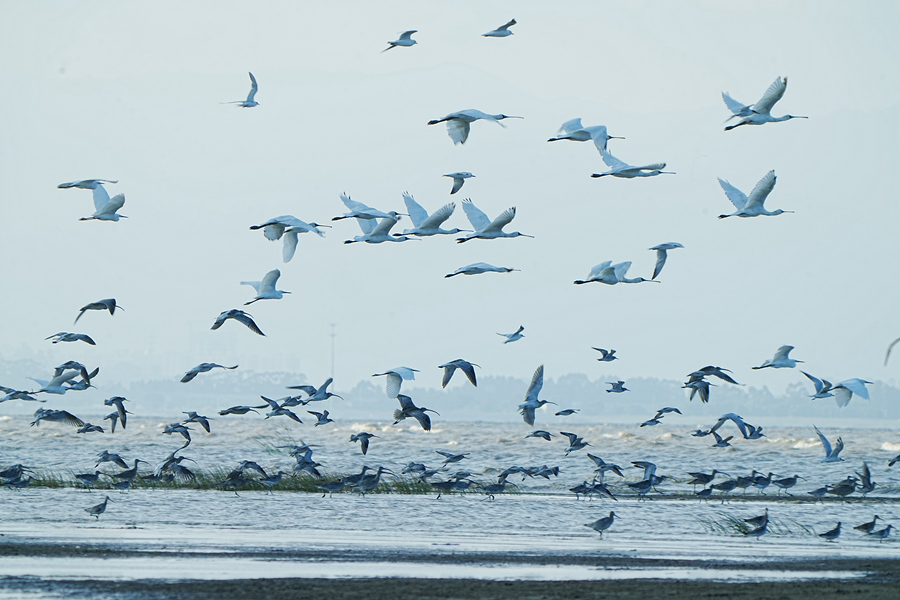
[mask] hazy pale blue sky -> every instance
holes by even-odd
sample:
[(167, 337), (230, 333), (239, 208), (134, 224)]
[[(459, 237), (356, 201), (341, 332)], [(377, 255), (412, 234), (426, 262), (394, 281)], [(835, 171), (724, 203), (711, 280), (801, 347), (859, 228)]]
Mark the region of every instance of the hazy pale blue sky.
[[(206, 360), (258, 370), (299, 370), (318, 383), (330, 374), (330, 324), (336, 324), (337, 376), (342, 387), (399, 364), (421, 369), (419, 384), (439, 386), (438, 364), (461, 356), (482, 365), (484, 372), (526, 378), (543, 362), (549, 378), (574, 371), (601, 378), (610, 368), (596, 362), (591, 345), (618, 349), (618, 375), (675, 378), (708, 363), (731, 367), (750, 383), (779, 389), (803, 376), (796, 371), (749, 371), (787, 343), (810, 371), (831, 379), (895, 379), (900, 360), (882, 367), (886, 345), (900, 333), (895, 260), (899, 214), (894, 173), (898, 158), (898, 5), (891, 2), (397, 2), (372, 3), (114, 2), (3, 3), (0, 7), (0, 106), (0, 185), (5, 322), (0, 355), (13, 358), (25, 348), (45, 353), (48, 368), (70, 358), (101, 365), (112, 382), (179, 375)], [(453, 199), (459, 207), (446, 226), (467, 227), (459, 202), (468, 196), (492, 218), (511, 205), (519, 210), (511, 228), (536, 237), (455, 244), (453, 237), (375, 246), (340, 243), (360, 233), (353, 221), (337, 222), (324, 240), (303, 235), (294, 261), (282, 264), (280, 247), (247, 227), (283, 213), (322, 223), (343, 212), (340, 192), (383, 210), (402, 210), (405, 190), (431, 211)], [(562, 122), (575, 117), (610, 128), (612, 153), (631, 163), (665, 161), (677, 175), (638, 180), (590, 179), (605, 168), (592, 144), (546, 143)], [(773, 111), (811, 117), (724, 133), (723, 89), (745, 103), (755, 102), (777, 76), (788, 76), (788, 91)], [(733, 211), (715, 178), (720, 177), (748, 192), (772, 168), (779, 180), (766, 206), (797, 211), (780, 217), (717, 221), (716, 214)], [(233, 322), (210, 332), (215, 316), (253, 297), (241, 280), (258, 279), (273, 267), (283, 270), (279, 288), (294, 292), (281, 301), (259, 302), (249, 309), (268, 337), (258, 337)], [(573, 286), (596, 262), (632, 260), (632, 276), (650, 276), (655, 258), (649, 246), (678, 240), (658, 284)], [(120, 223), (78, 222), (93, 211), (89, 191), (56, 189), (59, 182), (93, 177), (119, 179), (108, 191), (127, 196)], [(503, 128), (479, 121), (465, 145), (454, 146), (442, 126), (426, 126), (427, 121), (464, 108), (525, 116)], [(522, 272), (443, 279), (445, 274), (477, 260), (517, 268)], [(127, 309), (113, 316), (93, 312), (72, 327), (80, 305), (113, 296)], [(86, 331), (99, 342), (95, 348), (42, 341), (56, 331)], [(259, 79), (258, 107), (248, 110), (221, 103), (246, 97), (250, 70)], [(477, 174), (455, 197), (442, 174), (459, 170)], [(380, 52), (405, 29), (417, 29), (418, 46)], [(515, 17), (514, 35), (500, 40), (479, 35)], [(513, 332), (521, 323), (526, 338), (505, 346), (495, 332)]]

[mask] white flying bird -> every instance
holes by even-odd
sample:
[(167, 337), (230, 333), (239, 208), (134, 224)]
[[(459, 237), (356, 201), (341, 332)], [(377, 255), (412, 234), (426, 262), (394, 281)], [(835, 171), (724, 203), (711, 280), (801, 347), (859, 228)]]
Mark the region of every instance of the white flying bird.
[(269, 220), (259, 225), (250, 226), (251, 230), (263, 229), (266, 238), (273, 241), (283, 238), (283, 262), (287, 263), (292, 259), (295, 253), (298, 241), (298, 234), (310, 232), (324, 238), (324, 234), (319, 228), (325, 227), (329, 228), (332, 226), (324, 225), (313, 222), (307, 223), (291, 215), (283, 215)]
[(558, 132), (563, 134), (546, 140), (549, 142), (562, 140), (583, 141), (591, 140), (599, 151), (606, 151), (607, 147), (607, 141), (610, 139), (625, 139), (620, 137), (608, 135), (606, 126), (601, 125), (586, 127), (582, 126), (581, 118), (576, 118), (563, 123)]
[(650, 248), (649, 250), (655, 250), (657, 254), (657, 259), (653, 275), (650, 279), (655, 280), (661, 272), (667, 261), (667, 251), (678, 248), (683, 248), (682, 244), (675, 242), (666, 243), (660, 244)]
[[(738, 112), (728, 102), (724, 93), (723, 98), (729, 106), (734, 116), (740, 116), (741, 120), (737, 124), (726, 126), (725, 131), (744, 125), (761, 125), (767, 123), (784, 121), (794, 118), (807, 118), (809, 117), (786, 114), (780, 117), (774, 117), (769, 113), (773, 107), (783, 96), (786, 90), (787, 78), (778, 77), (769, 87), (757, 103), (749, 107), (741, 105)], [(749, 108), (749, 114), (737, 114), (746, 112)]]
[(530, 384), (526, 392), (525, 402), (519, 405), (518, 409), (524, 420), (528, 425), (533, 426), (535, 421), (535, 410), (546, 404), (557, 404), (553, 402), (539, 399), (538, 397), (543, 385), (544, 366), (540, 365), (534, 373)]
[(450, 194), (454, 194), (460, 190), (464, 183), (467, 178), (472, 178), (476, 176), (469, 172), (456, 172), (452, 173), (443, 175), (445, 177), (449, 177), (453, 179), (453, 185)]
[(382, 53), (387, 51), (395, 47), (410, 47), (416, 44), (418, 42), (410, 37), (412, 34), (417, 33), (418, 30), (407, 30), (400, 35), (399, 39), (387, 42), (389, 45)]
[(408, 367), (400, 366), (382, 373), (374, 374), (372, 376), (386, 376), (386, 393), (388, 398), (395, 398), (398, 396), (403, 380), (415, 380), (415, 372), (419, 371)]
[(76, 188), (93, 190), (105, 183), (118, 183), (118, 180), (90, 179), (82, 180), (62, 183), (57, 186), (59, 189)]
[(757, 370), (765, 368), (793, 368), (797, 365), (795, 364), (805, 362), (789, 358), (789, 354), (795, 347), (788, 345), (782, 345), (776, 352), (773, 358), (765, 360), (763, 364), (752, 369)]
[(230, 101), (224, 103), (234, 103), (245, 108), (250, 108), (258, 106), (260, 104), (255, 101), (255, 96), (258, 90), (258, 86), (257, 81), (252, 72), (249, 72), (249, 76), (251, 81), (251, 88), (246, 99), (241, 101)]
[(453, 277), (460, 274), (469, 275), (483, 274), (484, 273), (491, 272), (506, 273), (520, 270), (518, 269), (494, 266), (483, 262), (475, 263), (459, 268), (455, 272), (445, 275), (445, 278)]
[(863, 398), (869, 401), (869, 394), (865, 384), (872, 384), (872, 382), (856, 378), (852, 378), (835, 384), (830, 390), (838, 406), (842, 408), (848, 404), (854, 394)]
[(404, 213), (398, 213), (394, 211), (385, 212), (375, 209), (357, 201), (352, 200), (347, 194), (343, 193), (339, 195), (341, 200), (350, 211), (341, 216), (332, 218), (332, 221), (336, 221), (349, 218), (355, 218), (361, 220), (367, 220), (389, 218), (394, 218)]
[(238, 365), (231, 367), (224, 366), (216, 363), (208, 363), (204, 362), (196, 366), (184, 374), (180, 381), (183, 383), (191, 382), (195, 377), (201, 373), (208, 372), (215, 368), (220, 368), (230, 370), (238, 368)]
[(514, 34), (508, 29), (517, 23), (515, 19), (512, 19), (505, 24), (493, 30), (486, 33), (482, 34), (483, 37), (506, 37)]
[(675, 174), (672, 172), (661, 171), (665, 168), (666, 163), (656, 163), (640, 166), (631, 165), (615, 157), (604, 149), (600, 149), (600, 153), (603, 161), (611, 170), (601, 173), (595, 173), (590, 176), (596, 178), (607, 176), (612, 176), (622, 178), (649, 177), (661, 174)]
[(728, 182), (719, 178), (718, 180), (727, 197), (737, 209), (735, 213), (719, 215), (719, 219), (735, 216), (747, 218), (763, 215), (768, 216), (775, 216), (787, 212), (794, 212), (780, 209), (769, 211), (764, 207), (764, 203), (776, 184), (776, 177), (774, 169), (765, 175), (756, 185), (751, 192), (749, 197)]
[(509, 334), (498, 333), (496, 334), (505, 337), (504, 344), (517, 341), (524, 337), (523, 330), (524, 332), (524, 326), (520, 326), (517, 331)]
[(290, 292), (276, 289), (277, 281), (281, 274), (280, 270), (276, 269), (267, 272), (261, 281), (240, 281), (241, 285), (250, 285), (256, 290), (257, 294), (253, 299), (245, 303), (246, 306), (259, 300), (270, 299), (282, 299), (284, 294), (289, 294)]
[[(124, 194), (118, 194), (111, 198), (105, 188), (99, 180), (86, 180), (87, 183), (94, 182), (90, 185), (86, 186), (73, 185), (70, 187), (84, 187), (92, 190), (95, 211), (91, 217), (83, 217), (79, 219), (83, 221), (90, 220), (116, 221), (127, 216), (117, 214), (117, 211), (122, 208), (125, 202), (125, 198)], [(70, 182), (74, 184), (86, 183), (84, 182)], [(60, 184), (68, 186), (70, 184)]]
[(486, 214), (475, 206), (469, 198), (463, 200), (462, 205), (467, 218), (475, 229), (475, 232), (461, 238), (457, 238), (457, 243), (462, 243), (477, 238), (481, 239), (510, 238), (523, 236), (524, 237), (534, 237), (517, 231), (509, 233), (501, 229), (513, 220), (516, 214), (516, 207), (511, 207), (502, 213), (492, 221), (488, 218)]
[(823, 462), (834, 462), (843, 461), (844, 459), (839, 457), (840, 452), (844, 449), (844, 444), (841, 437), (838, 438), (836, 443), (833, 448), (828, 440), (817, 427), (813, 426), (823, 446), (826, 457), (820, 461)]
[(505, 127), (500, 121), (509, 118), (516, 118), (520, 119), (524, 117), (513, 116), (502, 114), (490, 114), (474, 109), (467, 109), (452, 113), (442, 118), (429, 121), (427, 125), (431, 125), (446, 122), (448, 134), (455, 144), (465, 143), (469, 134), (471, 123), (478, 120), (485, 120), (493, 122)]
[(574, 284), (583, 284), (593, 282), (598, 282), (610, 285), (614, 285), (618, 283), (624, 283), (659, 282), (654, 280), (648, 280), (642, 277), (632, 278), (624, 277), (632, 264), (631, 260), (611, 265), (611, 261), (607, 261), (594, 266), (589, 274), (588, 279), (584, 280), (575, 280)]
[(360, 242), (375, 244), (386, 242), (402, 242), (414, 239), (403, 235), (397, 234), (391, 235), (390, 230), (400, 220), (399, 216), (381, 218), (377, 223), (372, 219), (356, 219), (364, 235), (356, 236), (351, 240), (345, 240), (343, 244), (350, 244)]
[(452, 202), (444, 205), (430, 215), (407, 191), (402, 194), (408, 213), (408, 214), (414, 225), (414, 229), (405, 229), (402, 234), (406, 235), (427, 236), (442, 234), (454, 234), (471, 230), (463, 230), (456, 228), (450, 230), (442, 229), (441, 226), (454, 212), (456, 204)]

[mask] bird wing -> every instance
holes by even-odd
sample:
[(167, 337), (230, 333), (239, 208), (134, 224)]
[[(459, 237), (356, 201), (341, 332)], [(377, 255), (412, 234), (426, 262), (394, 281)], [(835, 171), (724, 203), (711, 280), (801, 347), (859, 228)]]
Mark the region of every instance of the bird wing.
[(789, 354), (795, 347), (787, 345), (782, 345), (776, 352), (773, 358), (772, 362), (782, 361), (788, 358)]
[(411, 39), (411, 35), (417, 32), (417, 30), (409, 30), (404, 32), (400, 35), (399, 40), (407, 40)]
[(386, 378), (386, 393), (389, 398), (398, 397), (402, 382), (402, 378), (399, 374), (392, 372), (388, 372)]
[(458, 366), (468, 378), (472, 385), (477, 387), (476, 373), (472, 364), (466, 361), (460, 361)]
[(563, 132), (567, 134), (571, 134), (579, 130), (583, 129), (581, 118), (575, 118), (570, 120), (563, 123), (559, 128), (558, 133)]
[(888, 361), (892, 350), (895, 345), (899, 342), (900, 342), (900, 338), (899, 338), (895, 340), (888, 346), (885, 357), (884, 365), (887, 366)]
[(561, 435), (566, 435), (569, 439), (570, 446), (576, 443), (578, 439), (578, 438), (577, 434), (566, 432), (560, 432)]
[(828, 440), (821, 431), (819, 431), (817, 427), (813, 426), (824, 448), (827, 459), (832, 453), (832, 446)]
[(469, 134), (470, 129), (470, 125), (469, 121), (465, 121), (457, 118), (446, 120), (447, 131), (449, 136), (455, 144), (465, 143)]
[(370, 234), (372, 237), (381, 236), (387, 236), (391, 228), (397, 223), (399, 219), (394, 217), (386, 217), (379, 220), (377, 226), (373, 228)]
[(98, 183), (92, 190), (94, 206), (96, 211), (101, 211), (107, 204), (110, 200), (110, 196), (103, 186)]
[(632, 166), (628, 164), (615, 157), (605, 150), (600, 150), (600, 152), (603, 162), (612, 169), (626, 169)]
[(849, 379), (839, 383), (838, 386), (842, 386), (851, 392), (869, 401), (869, 394), (864, 381), (857, 378), (853, 379)]
[(246, 313), (241, 312), (232, 318), (238, 321), (246, 326), (252, 331), (258, 334), (258, 335), (265, 336), (265, 335), (258, 327), (253, 320), (251, 316)]
[(513, 220), (516, 214), (516, 207), (510, 207), (493, 220), (484, 231), (491, 230), (495, 230), (499, 231)]
[(753, 111), (757, 113), (769, 113), (772, 108), (783, 96), (785, 92), (787, 83), (787, 78), (779, 77), (772, 83), (757, 103), (753, 107)]
[(661, 272), (667, 260), (667, 251), (664, 249), (659, 249), (656, 251), (657, 255), (656, 265), (651, 279), (655, 279)]
[(520, 412), (522, 415), (524, 420), (528, 425), (533, 426), (535, 418), (535, 406), (527, 404), (520, 405)]
[(606, 151), (608, 138), (607, 127), (600, 125), (602, 126), (595, 126), (590, 128), (591, 139), (593, 140), (594, 144), (598, 151)]
[(451, 202), (451, 203), (446, 204), (434, 212), (420, 223), (416, 223), (416, 227), (429, 228), (437, 228), (447, 220), (454, 212), (456, 204)]
[(823, 381), (801, 370), (801, 373), (805, 375), (814, 385), (817, 394), (822, 392), (824, 388)]
[(742, 210), (747, 203), (747, 196), (741, 191), (725, 180), (718, 178), (719, 183), (729, 200), (730, 200), (737, 210)]
[(262, 282), (258, 281), (241, 281), (240, 284), (243, 285), (250, 285), (256, 290), (257, 294), (260, 293), (260, 289)]
[(442, 388), (445, 388), (450, 381), (457, 367), (457, 365), (453, 363), (449, 363), (444, 366), (444, 372), (442, 380)]
[(378, 222), (374, 219), (356, 219), (357, 222), (364, 235), (371, 235), (375, 229)]
[(411, 397), (404, 395), (400, 394), (396, 396), (401, 406), (402, 411), (406, 412), (416, 410), (417, 408), (412, 401)]
[(612, 264), (610, 260), (597, 264), (591, 270), (589, 274), (588, 279), (592, 279), (599, 276), (601, 272), (608, 268)]
[(497, 31), (504, 31), (506, 30), (517, 23), (515, 19), (511, 19), (510, 21), (503, 25), (497, 28)]
[(735, 116), (740, 114), (746, 109), (751, 107), (738, 101), (733, 98), (726, 92), (722, 92), (722, 98), (725, 103), (729, 109)]
[(848, 405), (852, 396), (852, 391), (841, 384), (837, 384), (831, 391), (834, 398), (838, 406), (842, 408)]
[(249, 102), (253, 102), (256, 94), (258, 90), (258, 85), (257, 81), (251, 71), (249, 75), (251, 82), (251, 89), (246, 100), (249, 104)]
[(415, 227), (420, 227), (428, 218), (428, 213), (407, 191), (402, 194), (409, 215)]
[(374, 209), (360, 202), (352, 200), (349, 196), (344, 193), (340, 194), (340, 198), (347, 208), (351, 211), (369, 211)]
[(411, 416), (415, 418), (426, 432), (431, 430), (431, 420), (429, 416), (424, 412), (420, 410), (411, 412)]
[(537, 402), (539, 394), (543, 385), (544, 365), (540, 365), (533, 374), (533, 377), (526, 393), (526, 402)]
[(295, 230), (291, 230), (284, 234), (284, 238), (282, 252), (283, 262), (288, 263), (293, 257), (296, 251), (298, 240), (298, 232)]
[(285, 225), (282, 223), (270, 223), (263, 226), (264, 235), (268, 240), (273, 241), (280, 239), (283, 234), (285, 230)]
[(744, 208), (748, 208), (755, 206), (762, 206), (774, 187), (776, 180), (775, 171), (771, 170), (755, 186), (748, 197), (747, 202)]
[(258, 292), (265, 292), (274, 291), (277, 281), (281, 274), (279, 269), (275, 269), (268, 272), (264, 277), (258, 290)]
[(120, 209), (121, 209), (125, 202), (125, 198), (124, 194), (118, 194), (111, 198), (102, 208), (97, 211), (97, 214), (112, 214), (116, 213)]
[(629, 269), (633, 261), (625, 261), (612, 266), (615, 276), (618, 281), (622, 281), (622, 280)]
[(476, 207), (469, 198), (462, 201), (462, 205), (463, 209), (469, 221), (476, 231), (481, 231), (487, 228), (492, 223), (485, 213)]
[(450, 194), (454, 194), (459, 191), (463, 185), (466, 179), (459, 177), (453, 177), (453, 184)]

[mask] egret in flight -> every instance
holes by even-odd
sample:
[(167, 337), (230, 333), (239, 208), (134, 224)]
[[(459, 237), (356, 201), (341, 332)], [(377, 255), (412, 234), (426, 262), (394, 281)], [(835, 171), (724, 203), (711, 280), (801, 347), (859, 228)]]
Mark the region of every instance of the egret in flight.
[(277, 268), (265, 274), (262, 281), (240, 281), (241, 285), (250, 285), (256, 290), (257, 295), (251, 300), (243, 304), (248, 305), (260, 300), (269, 299), (282, 299), (284, 294), (289, 294), (290, 292), (276, 289), (276, 285), (281, 273)]
[(718, 180), (727, 197), (737, 209), (735, 213), (719, 215), (719, 219), (735, 216), (747, 218), (763, 215), (768, 216), (774, 216), (793, 211), (787, 211), (780, 209), (769, 211), (764, 207), (764, 202), (775, 186), (776, 178), (774, 169), (765, 175), (756, 185), (751, 192), (749, 197), (728, 182), (719, 178)]
[(776, 352), (773, 358), (765, 360), (763, 364), (752, 369), (757, 370), (770, 367), (773, 368), (793, 368), (797, 365), (795, 364), (805, 362), (789, 358), (789, 354), (795, 347), (783, 344)]
[[(787, 82), (787, 77), (778, 77), (769, 87), (757, 103), (751, 106), (740, 105), (740, 107), (729, 105), (727, 93), (722, 95), (734, 115), (742, 118), (737, 124), (726, 126), (725, 132), (744, 125), (761, 125), (767, 123), (784, 121), (794, 118), (807, 118), (809, 117), (786, 114), (780, 117), (774, 117), (769, 113), (773, 107), (783, 96), (786, 90)], [(734, 112), (737, 107), (739, 112)], [(736, 105), (740, 104), (732, 100)]]
[(467, 109), (452, 113), (440, 119), (435, 119), (428, 122), (428, 126), (446, 122), (448, 134), (455, 144), (462, 144), (466, 142), (470, 129), (470, 124), (478, 120), (485, 120), (493, 122), (505, 127), (500, 121), (509, 118), (514, 118), (521, 119), (524, 117), (513, 116), (502, 114), (490, 114), (474, 109)]

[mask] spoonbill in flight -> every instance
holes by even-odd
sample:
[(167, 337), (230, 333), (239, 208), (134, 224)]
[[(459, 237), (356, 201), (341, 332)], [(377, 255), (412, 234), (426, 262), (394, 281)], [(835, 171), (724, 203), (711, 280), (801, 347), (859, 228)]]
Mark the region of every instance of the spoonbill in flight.
[(479, 263), (475, 263), (459, 268), (455, 272), (445, 275), (445, 278), (453, 277), (460, 274), (471, 275), (482, 274), (488, 272), (508, 273), (514, 271), (520, 271), (518, 269), (494, 266), (480, 261)]
[(516, 215), (516, 207), (510, 207), (491, 222), (486, 214), (475, 206), (469, 198), (463, 200), (462, 205), (468, 219), (476, 231), (462, 238), (457, 238), (458, 244), (474, 239), (486, 239), (524, 237), (534, 237), (517, 231), (504, 233), (503, 228), (513, 220)]
[[(786, 90), (787, 82), (787, 77), (778, 77), (769, 87), (757, 103), (751, 106), (742, 106), (735, 113), (735, 107), (729, 106), (735, 116), (741, 117), (740, 122), (725, 127), (725, 132), (744, 125), (761, 125), (767, 123), (784, 121), (794, 118), (807, 118), (809, 117), (786, 114), (780, 117), (774, 117), (769, 113), (773, 107), (783, 96)], [(723, 94), (723, 99), (727, 98), (727, 94)], [(749, 114), (738, 114), (749, 111)]]
[(470, 124), (478, 120), (485, 120), (493, 122), (505, 127), (500, 121), (509, 118), (513, 118), (522, 119), (523, 117), (501, 114), (490, 114), (474, 109), (465, 109), (457, 112), (451, 113), (440, 119), (435, 119), (428, 122), (428, 126), (446, 122), (448, 134), (455, 144), (462, 144), (466, 142), (470, 129)]
[(455, 234), (471, 230), (463, 230), (456, 228), (450, 230), (442, 229), (441, 226), (454, 212), (456, 204), (452, 202), (443, 206), (430, 215), (408, 192), (404, 192), (402, 195), (410, 217), (414, 225), (414, 229), (405, 229), (402, 235), (431, 236), (441, 234)]
[(747, 218), (763, 215), (768, 216), (774, 216), (793, 211), (787, 211), (780, 209), (769, 211), (764, 207), (764, 203), (776, 184), (776, 177), (774, 169), (765, 175), (756, 185), (751, 192), (749, 197), (728, 182), (719, 178), (718, 180), (727, 197), (737, 209), (735, 213), (719, 215), (719, 219), (735, 216)]
[(590, 176), (596, 179), (605, 176), (612, 176), (622, 178), (649, 177), (661, 174), (676, 174), (672, 172), (661, 171), (665, 168), (666, 163), (656, 163), (640, 166), (631, 165), (615, 157), (604, 149), (600, 149), (600, 153), (603, 161), (611, 170), (601, 173), (595, 173)]
[(773, 358), (765, 360), (763, 364), (752, 369), (757, 370), (770, 367), (773, 368), (793, 368), (797, 365), (795, 364), (805, 362), (789, 358), (789, 354), (795, 347), (783, 344), (776, 352)]
[(282, 299), (284, 294), (289, 294), (290, 292), (276, 289), (277, 281), (281, 274), (280, 270), (276, 269), (267, 272), (261, 281), (240, 281), (241, 285), (250, 285), (256, 290), (257, 294), (253, 299), (245, 303), (246, 306), (260, 300), (269, 299)]
[(599, 151), (607, 151), (607, 141), (610, 139), (625, 139), (621, 137), (608, 135), (606, 126), (602, 125), (583, 127), (580, 118), (574, 118), (562, 124), (558, 132), (563, 134), (546, 140), (549, 142), (563, 140), (579, 141), (579, 142), (591, 140)]

